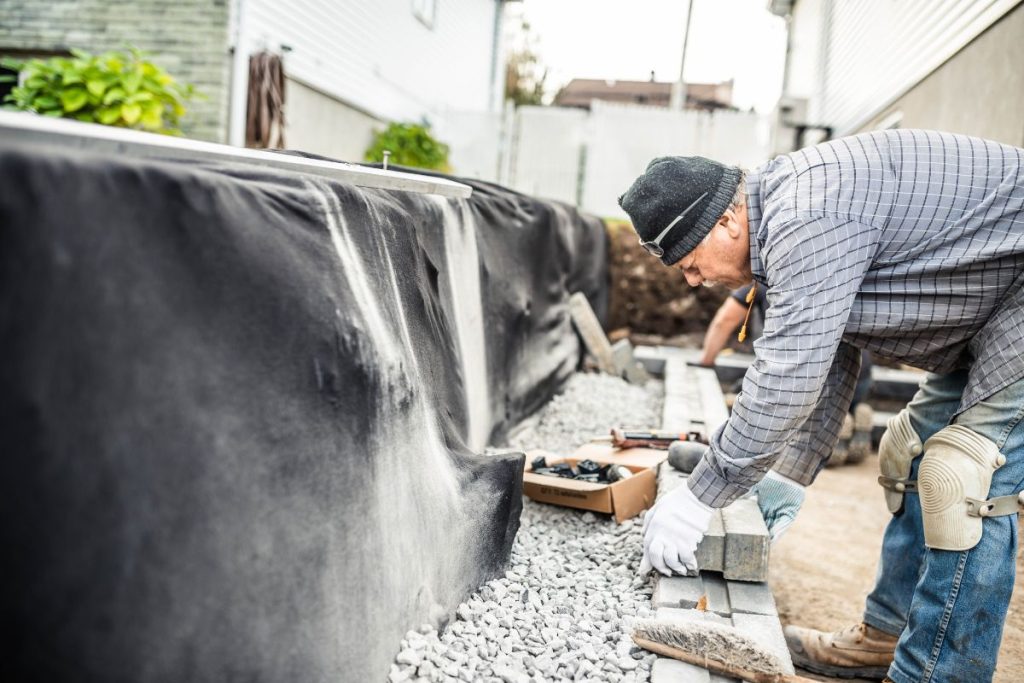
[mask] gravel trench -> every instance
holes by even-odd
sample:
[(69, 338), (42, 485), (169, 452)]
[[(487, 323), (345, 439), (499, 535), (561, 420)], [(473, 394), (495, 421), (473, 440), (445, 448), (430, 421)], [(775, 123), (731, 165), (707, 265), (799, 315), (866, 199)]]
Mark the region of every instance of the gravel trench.
[[(552, 681), (648, 682), (655, 656), (634, 646), (628, 635), (633, 619), (652, 616), (650, 583), (637, 577), (641, 544), (639, 516), (620, 525), (608, 516), (524, 500), (521, 522), (506, 576), (487, 583), (457, 608), (457, 616), (441, 634), (427, 624), (406, 634), (389, 675), (389, 681), (477, 681), (507, 683), (538, 683)], [(565, 390), (514, 431), (507, 446), (524, 450), (539, 448), (566, 455), (593, 436), (607, 433), (611, 426), (651, 427), (660, 425), (663, 386), (655, 380), (640, 388), (606, 375), (580, 373), (571, 378)]]

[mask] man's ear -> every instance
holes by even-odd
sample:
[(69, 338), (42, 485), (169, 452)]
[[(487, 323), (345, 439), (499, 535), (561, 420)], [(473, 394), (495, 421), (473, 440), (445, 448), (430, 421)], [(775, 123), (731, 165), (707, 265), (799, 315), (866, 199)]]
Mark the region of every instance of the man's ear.
[(736, 239), (742, 236), (742, 228), (740, 224), (739, 217), (734, 209), (730, 207), (724, 212), (720, 221), (723, 224), (731, 238)]

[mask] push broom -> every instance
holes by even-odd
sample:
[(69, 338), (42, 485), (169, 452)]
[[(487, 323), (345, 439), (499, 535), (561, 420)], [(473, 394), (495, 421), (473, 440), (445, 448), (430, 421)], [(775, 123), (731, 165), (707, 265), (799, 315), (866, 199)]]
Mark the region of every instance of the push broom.
[(652, 652), (698, 666), (716, 674), (735, 678), (752, 683), (816, 683), (810, 679), (798, 675), (786, 674), (782, 663), (778, 657), (753, 640), (731, 627), (707, 621), (692, 622), (653, 620), (642, 620), (635, 623), (632, 639), (639, 646)]

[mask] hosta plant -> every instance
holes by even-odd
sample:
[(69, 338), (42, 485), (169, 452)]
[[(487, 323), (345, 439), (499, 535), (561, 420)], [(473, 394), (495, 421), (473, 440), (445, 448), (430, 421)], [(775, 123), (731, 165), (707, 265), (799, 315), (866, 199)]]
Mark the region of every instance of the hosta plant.
[(1, 62), (6, 68), (18, 71), (18, 84), (5, 99), (9, 108), (37, 113), (46, 116), (71, 118), (82, 121), (170, 134), (179, 134), (178, 125), (186, 110), (185, 103), (196, 96), (192, 86), (180, 83), (135, 48), (124, 51), (111, 51), (97, 56), (78, 50), (72, 50), (72, 56), (25, 60), (6, 59)]

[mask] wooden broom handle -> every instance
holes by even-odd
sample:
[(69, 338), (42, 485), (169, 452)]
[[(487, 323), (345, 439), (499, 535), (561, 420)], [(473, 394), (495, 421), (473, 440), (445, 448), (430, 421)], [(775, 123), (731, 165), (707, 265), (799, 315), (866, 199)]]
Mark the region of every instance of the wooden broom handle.
[(715, 674), (734, 677), (749, 683), (818, 683), (810, 679), (797, 675), (769, 674), (750, 671), (720, 661), (699, 656), (692, 653), (639, 637), (634, 636), (633, 640), (640, 646), (650, 651), (704, 668)]

